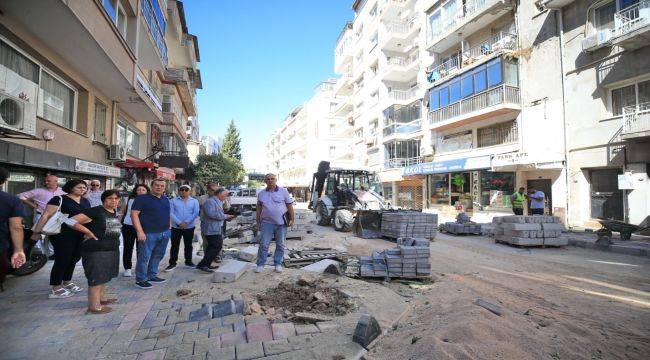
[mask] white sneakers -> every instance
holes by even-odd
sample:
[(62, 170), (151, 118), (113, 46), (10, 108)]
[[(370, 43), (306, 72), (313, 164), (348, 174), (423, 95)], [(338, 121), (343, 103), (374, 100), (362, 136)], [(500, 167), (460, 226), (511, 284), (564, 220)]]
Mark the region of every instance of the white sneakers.
[(257, 266), (254, 271), (256, 273), (260, 273), (262, 272), (264, 267), (262, 266)]
[(130, 277), (134, 276), (132, 274), (132, 270), (130, 269), (126, 269), (125, 271), (124, 269), (123, 275), (122, 273), (123, 277)]
[(282, 271), (282, 266), (280, 265), (276, 265), (275, 268), (275, 272), (277, 273), (281, 273)]

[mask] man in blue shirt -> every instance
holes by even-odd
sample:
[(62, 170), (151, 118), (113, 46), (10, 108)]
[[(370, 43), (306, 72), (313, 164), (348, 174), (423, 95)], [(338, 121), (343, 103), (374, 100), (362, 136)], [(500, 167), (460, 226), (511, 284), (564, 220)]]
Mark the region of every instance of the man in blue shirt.
[(544, 192), (534, 189), (530, 189), (528, 197), (530, 200), (530, 207), (532, 215), (544, 215), (545, 201), (545, 196)]
[(188, 185), (182, 185), (179, 189), (179, 195), (171, 201), (171, 217), (172, 221), (171, 238), (171, 246), (169, 258), (169, 264), (164, 272), (171, 272), (177, 265), (178, 256), (181, 238), (183, 238), (184, 248), (185, 265), (189, 267), (196, 267), (192, 261), (192, 243), (194, 235), (195, 225), (195, 221), (199, 215), (199, 204), (198, 200), (190, 196), (191, 187)]
[(197, 265), (197, 269), (206, 273), (214, 272), (211, 265), (221, 251), (223, 242), (222, 225), (224, 221), (228, 221), (233, 219), (235, 215), (225, 215), (223, 208), (223, 203), (228, 195), (228, 191), (223, 188), (217, 188), (211, 191), (211, 196), (205, 202), (203, 208), (203, 217), (201, 223), (201, 228), (204, 239), (207, 243), (204, 257)]
[[(13, 253), (11, 257), (11, 267), (18, 268), (24, 264), (26, 259), (23, 249), (23, 244), (24, 236), (22, 223), (24, 215), (24, 209), (19, 198), (0, 190), (0, 286), (4, 279), (4, 271), (10, 264), (5, 264), (7, 257), (5, 254), (13, 244)], [(9, 176), (9, 172), (5, 168), (0, 168), (0, 186), (2, 186)]]
[(136, 287), (143, 289), (150, 289), (153, 283), (162, 283), (167, 280), (157, 277), (159, 263), (165, 254), (170, 237), (171, 220), (170, 211), (170, 202), (164, 195), (166, 184), (165, 179), (159, 178), (152, 181), (151, 186), (151, 193), (136, 197), (131, 208), (131, 217), (137, 236)]

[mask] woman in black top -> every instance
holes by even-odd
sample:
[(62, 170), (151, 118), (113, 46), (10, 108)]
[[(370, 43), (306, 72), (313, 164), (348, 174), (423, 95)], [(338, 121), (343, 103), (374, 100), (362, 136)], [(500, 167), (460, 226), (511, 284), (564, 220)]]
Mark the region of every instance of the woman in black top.
[(111, 308), (105, 305), (117, 302), (118, 298), (106, 298), (106, 283), (118, 276), (119, 268), (119, 240), (121, 232), (121, 225), (119, 216), (116, 210), (119, 200), (119, 192), (115, 190), (106, 190), (101, 194), (102, 205), (88, 209), (72, 218), (72, 222), (76, 222), (73, 228), (83, 234), (84, 240), (81, 247), (82, 261), (85, 274), (88, 280), (88, 314), (102, 314), (110, 312)]
[[(50, 279), (50, 284), (52, 287), (52, 292), (48, 297), (54, 299), (71, 297), (73, 293), (82, 291), (82, 288), (71, 282), (72, 277), (76, 263), (81, 259), (81, 251), (82, 235), (78, 232), (73, 230), (68, 225), (63, 223), (59, 234), (48, 236), (54, 248), (54, 263), (51, 270)], [(33, 240), (39, 239), (41, 230), (47, 221), (56, 213), (60, 205), (60, 211), (70, 217), (74, 216), (89, 208), (90, 204), (88, 200), (82, 196), (86, 193), (87, 185), (83, 180), (77, 179), (67, 181), (62, 190), (68, 194), (53, 197), (48, 203), (42, 216), (34, 228)]]

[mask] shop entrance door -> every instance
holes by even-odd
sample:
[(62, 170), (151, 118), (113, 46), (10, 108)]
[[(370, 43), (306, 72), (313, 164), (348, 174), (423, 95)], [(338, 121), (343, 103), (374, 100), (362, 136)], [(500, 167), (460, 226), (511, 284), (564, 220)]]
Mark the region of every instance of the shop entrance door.
[[(550, 179), (537, 179), (533, 180), (527, 180), (527, 189), (535, 189), (544, 193), (545, 197), (545, 205), (544, 214), (548, 215), (552, 215), (552, 183)], [(527, 207), (530, 209), (530, 206)], [(530, 203), (527, 204), (530, 205)]]
[(623, 192), (618, 189), (618, 181), (619, 169), (604, 169), (600, 170), (595, 170), (591, 171), (591, 218), (601, 218), (624, 221)]

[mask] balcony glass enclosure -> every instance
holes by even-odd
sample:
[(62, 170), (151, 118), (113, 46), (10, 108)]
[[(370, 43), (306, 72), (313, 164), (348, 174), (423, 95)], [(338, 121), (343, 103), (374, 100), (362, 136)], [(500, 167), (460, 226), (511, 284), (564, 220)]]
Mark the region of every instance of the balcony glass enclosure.
[(383, 135), (388, 136), (394, 134), (406, 134), (416, 132), (421, 129), (421, 122), (422, 114), (421, 103), (419, 100), (407, 105), (393, 105), (384, 110), (384, 126)]

